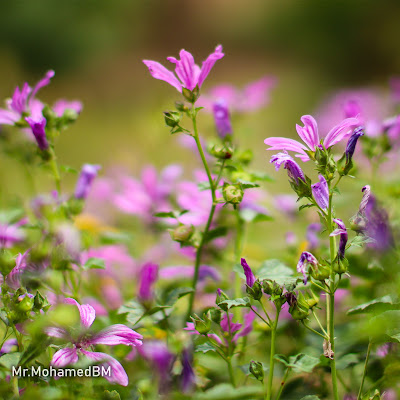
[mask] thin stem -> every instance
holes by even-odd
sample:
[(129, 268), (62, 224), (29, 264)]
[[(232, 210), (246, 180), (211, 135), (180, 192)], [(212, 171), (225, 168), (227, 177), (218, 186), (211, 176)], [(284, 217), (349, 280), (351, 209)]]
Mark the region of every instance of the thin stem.
[(321, 323), (319, 319), (316, 314), (314, 309), (312, 309), (312, 313), (318, 324), (323, 333), (327, 336), (328, 336), (327, 332), (326, 332)]
[(283, 390), (283, 388), (285, 384), (290, 371), (290, 368), (287, 368), (283, 378), (277, 395), (275, 400), (279, 400)]
[[(260, 298), (259, 302), (264, 312), (268, 319), (270, 324), (272, 324), (272, 321), (267, 312), (264, 305), (261, 300)], [(280, 310), (279, 311), (280, 313)]]
[[(239, 211), (239, 205), (235, 211), (236, 217), (236, 232), (234, 252), (234, 260), (236, 264), (241, 257), (244, 239), (245, 224), (243, 220), (241, 219)], [(235, 298), (241, 297), (242, 281), (239, 275), (235, 272), (234, 281), (234, 290)], [(238, 307), (235, 311), (235, 317), (240, 320), (241, 313)]]
[(20, 397), (19, 393), (18, 378), (17, 376), (14, 376), (12, 379), (13, 394), (15, 398), (19, 398)]
[(277, 328), (281, 307), (277, 307), (276, 310), (276, 316), (271, 329), (271, 339), (270, 358), (269, 373), (267, 387), (267, 391), (265, 397), (266, 400), (271, 400), (272, 398), (272, 389), (274, 370), (274, 358), (275, 354), (276, 334)]
[(314, 281), (311, 281), (311, 283), (326, 293), (328, 293), (328, 291), (322, 287), (322, 286), (318, 284)]
[(361, 384), (360, 387), (357, 398), (357, 400), (360, 400), (362, 395), (363, 388), (367, 370), (367, 367), (369, 359), (371, 348), (371, 342), (369, 342), (367, 352), (362, 378)]
[(324, 339), (325, 340), (329, 339), (327, 338), (329, 337), (322, 334), (305, 324), (304, 320), (302, 320), (302, 322), (305, 328), (306, 328), (312, 332), (318, 335)]
[(250, 309), (263, 321), (266, 325), (270, 327), (269, 321), (268, 323), (252, 306), (250, 306)]
[(196, 119), (196, 115), (192, 115), (192, 119), (194, 134), (194, 138), (207, 175), (210, 187), (212, 200), (212, 204), (206, 225), (204, 229), (200, 243), (196, 253), (195, 265), (194, 278), (193, 276), (192, 286), (193, 292), (190, 293), (189, 303), (186, 320), (189, 320), (191, 314), (196, 293), (197, 284), (199, 276), (199, 272), (203, 248), (206, 242), (206, 238), (215, 212), (216, 204), (216, 200), (215, 187), (208, 164), (207, 163), (198, 134)]

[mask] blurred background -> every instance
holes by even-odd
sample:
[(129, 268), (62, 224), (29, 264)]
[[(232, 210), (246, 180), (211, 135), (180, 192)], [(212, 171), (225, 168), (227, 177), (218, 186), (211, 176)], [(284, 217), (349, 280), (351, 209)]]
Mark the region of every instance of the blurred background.
[[(234, 129), (237, 140), (254, 151), (256, 166), (273, 174), (263, 140), (268, 136), (296, 136), (295, 125), (303, 114), (313, 114), (326, 96), (339, 88), (377, 87), (387, 90), (388, 77), (400, 73), (400, 53), (398, 43), (400, 35), (400, 2), (381, 0), (324, 1), (316, 0), (259, 0), (243, 1), (221, 0), (157, 0), (72, 0), (67, 1), (37, 0), (3, 2), (0, 17), (0, 97), (9, 97), (15, 87), (26, 81), (33, 85), (50, 68), (57, 72), (50, 86), (41, 91), (40, 98), (50, 103), (60, 97), (82, 100), (84, 109), (77, 123), (60, 138), (56, 149), (61, 163), (78, 168), (86, 162), (102, 164), (104, 172), (113, 165), (124, 165), (132, 174), (138, 174), (143, 166), (150, 163), (160, 168), (170, 163), (181, 163), (187, 167), (187, 176), (197, 162), (189, 150), (182, 148), (176, 136), (171, 137), (164, 125), (162, 111), (173, 108), (174, 101), (180, 97), (177, 91), (165, 83), (152, 79), (141, 59), (153, 59), (166, 64), (166, 56), (176, 56), (181, 48), (191, 51), (200, 64), (218, 43), (223, 45), (226, 56), (216, 65), (203, 87), (204, 92), (215, 84), (228, 83), (242, 86), (265, 75), (275, 75), (279, 82), (272, 93), (270, 104), (265, 109), (243, 116), (236, 121)], [(3, 160), (7, 172), (2, 177), (6, 191), (17, 192), (19, 172), (13, 172), (13, 161)], [(200, 119), (201, 133), (207, 137), (215, 135), (211, 116), (204, 113)], [(264, 185), (268, 192), (290, 191), (286, 179)]]

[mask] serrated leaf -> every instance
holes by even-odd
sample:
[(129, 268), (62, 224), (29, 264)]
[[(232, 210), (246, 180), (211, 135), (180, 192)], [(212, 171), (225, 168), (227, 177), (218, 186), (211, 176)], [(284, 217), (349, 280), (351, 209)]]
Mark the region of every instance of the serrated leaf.
[(373, 312), (378, 313), (390, 310), (400, 309), (400, 303), (395, 300), (391, 295), (387, 295), (382, 297), (375, 299), (352, 308), (347, 311), (347, 315), (351, 315), (365, 313), (369, 313)]
[(199, 345), (195, 347), (195, 352), (199, 352), (206, 353), (210, 351), (214, 352), (216, 351), (215, 349), (210, 343), (206, 342), (204, 343)]
[(263, 262), (258, 270), (255, 275), (261, 280), (266, 279), (270, 279), (277, 282), (280, 285), (284, 285), (295, 284), (298, 278), (293, 277), (294, 271), (282, 262), (276, 259), (270, 259), (272, 260), (267, 260)]
[(226, 305), (228, 310), (232, 308), (239, 307), (250, 307), (250, 302), (249, 298), (245, 297), (246, 298), (240, 298), (232, 300), (225, 300), (217, 304), (220, 306), (221, 304)]
[(105, 264), (104, 260), (100, 258), (92, 257), (93, 258), (89, 258), (82, 267), (84, 270), (95, 269), (105, 269)]
[(145, 312), (145, 310), (143, 306), (138, 302), (134, 300), (132, 300), (127, 303), (121, 306), (118, 310), (118, 314), (127, 314), (127, 321), (131, 323), (133, 326), (137, 324), (142, 318)]
[(319, 363), (320, 362), (318, 358), (310, 356), (302, 353), (297, 355), (289, 357), (289, 362), (286, 367), (294, 368), (292, 369), (296, 372), (302, 372), (311, 373), (313, 370)]
[(191, 398), (195, 400), (248, 400), (253, 398), (257, 398), (264, 395), (264, 391), (260, 384), (256, 386), (243, 386), (236, 388), (229, 384), (219, 384), (202, 393), (200, 393)]

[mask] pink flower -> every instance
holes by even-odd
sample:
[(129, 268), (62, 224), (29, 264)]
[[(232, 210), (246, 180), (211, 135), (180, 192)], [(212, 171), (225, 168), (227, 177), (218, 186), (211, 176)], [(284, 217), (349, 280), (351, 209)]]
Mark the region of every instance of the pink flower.
[(47, 336), (65, 339), (72, 343), (73, 347), (68, 347), (58, 350), (53, 356), (51, 364), (56, 367), (61, 368), (74, 363), (78, 362), (79, 355), (83, 355), (90, 360), (95, 362), (99, 362), (111, 368), (111, 375), (104, 376), (108, 381), (124, 386), (128, 386), (128, 377), (123, 367), (118, 361), (108, 354), (99, 352), (88, 351), (92, 346), (99, 345), (110, 345), (112, 346), (121, 344), (129, 346), (141, 346), (143, 337), (139, 334), (126, 326), (121, 324), (112, 325), (97, 333), (93, 333), (89, 330), (95, 319), (96, 314), (94, 308), (87, 304), (80, 305), (77, 301), (71, 298), (66, 298), (63, 303), (74, 305), (78, 308), (80, 314), (81, 326), (81, 332), (77, 337), (72, 334), (76, 331), (72, 329), (70, 333), (63, 328), (57, 327), (50, 327), (46, 329)]
[(16, 259), (16, 264), (14, 268), (10, 271), (6, 278), (6, 284), (15, 290), (19, 288), (21, 285), (21, 278), (24, 272), (28, 269), (28, 265), (26, 259), (26, 258), (29, 251), (28, 249), (24, 254), (19, 253)]
[(221, 59), (224, 55), (222, 52), (222, 46), (218, 45), (215, 50), (215, 52), (209, 55), (203, 63), (201, 68), (195, 64), (192, 54), (182, 49), (180, 52), (180, 60), (173, 57), (168, 57), (167, 60), (174, 64), (177, 78), (173, 73), (157, 62), (149, 60), (143, 60), (144, 64), (148, 67), (151, 74), (154, 78), (162, 80), (173, 86), (180, 92), (182, 92), (182, 88), (192, 90), (197, 86), (200, 88), (217, 60)]
[(71, 110), (75, 112), (76, 114), (80, 114), (82, 110), (83, 107), (81, 102), (77, 100), (71, 101), (69, 101), (64, 99), (60, 99), (55, 102), (53, 106), (53, 110), (57, 116), (58, 117), (62, 117), (66, 110)]
[[(305, 126), (296, 125), (297, 133), (306, 145), (292, 139), (281, 137), (272, 137), (265, 139), (264, 143), (271, 147), (266, 150), (276, 150), (293, 151), (297, 153), (296, 156), (305, 162), (310, 159), (305, 150), (315, 152), (317, 146), (321, 146), (317, 123), (311, 115), (306, 115), (300, 118), (304, 125)], [(359, 124), (358, 118), (347, 118), (330, 130), (323, 141), (324, 148), (328, 148), (336, 144), (350, 135), (353, 127)]]
[(8, 248), (14, 246), (14, 244), (21, 242), (25, 239), (25, 233), (21, 230), (21, 226), (26, 225), (28, 222), (27, 218), (24, 218), (14, 224), (0, 224), (0, 248)]

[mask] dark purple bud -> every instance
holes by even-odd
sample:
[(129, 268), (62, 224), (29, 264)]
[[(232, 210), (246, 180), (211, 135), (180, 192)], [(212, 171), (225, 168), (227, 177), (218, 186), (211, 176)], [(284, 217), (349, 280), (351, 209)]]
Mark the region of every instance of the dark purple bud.
[(47, 120), (43, 117), (42, 117), (37, 120), (34, 119), (30, 117), (26, 117), (25, 120), (27, 121), (30, 126), (37, 143), (40, 150), (44, 151), (48, 149), (49, 145), (46, 137), (45, 128)]
[(230, 118), (229, 111), (225, 102), (223, 101), (219, 101), (213, 104), (213, 113), (217, 131), (219, 136), (223, 139), (228, 135), (232, 135), (232, 128)]
[(251, 269), (244, 258), (241, 258), (241, 264), (243, 268), (245, 276), (246, 276), (246, 282), (247, 286), (252, 287), (253, 287), (254, 283), (255, 283), (256, 279)]
[(348, 236), (345, 224), (343, 222), (341, 219), (333, 219), (333, 221), (337, 224), (338, 228), (329, 235), (331, 236), (335, 236), (340, 235), (340, 239), (339, 246), (338, 255), (341, 260), (345, 257), (345, 252), (348, 239)]
[(196, 379), (194, 371), (192, 366), (193, 360), (193, 356), (192, 352), (188, 349), (184, 349), (182, 353), (182, 357), (181, 362), (182, 362), (181, 383), (181, 389), (183, 393), (188, 393), (194, 388)]
[(288, 176), (298, 185), (300, 179), (305, 181), (305, 176), (301, 168), (287, 152), (283, 152), (272, 156), (270, 162), (275, 164), (276, 170), (280, 170), (279, 169), (283, 163), (284, 168), (288, 171)]
[(357, 142), (360, 137), (364, 135), (364, 129), (363, 127), (359, 127), (357, 128), (356, 128), (351, 136), (348, 141), (345, 152), (346, 158), (346, 163), (349, 163), (351, 160), (355, 150)]
[(99, 165), (85, 164), (82, 168), (81, 172), (76, 185), (75, 192), (75, 197), (78, 199), (86, 199), (88, 195), (93, 181), (97, 175), (98, 171), (102, 168)]
[(294, 292), (286, 292), (284, 295), (289, 306), (291, 306), (297, 303), (297, 298)]
[(140, 272), (140, 276), (139, 291), (138, 296), (141, 300), (146, 301), (152, 300), (154, 296), (153, 289), (153, 285), (156, 281), (158, 277), (159, 266), (150, 262), (145, 264), (142, 268)]
[(323, 175), (319, 175), (319, 183), (314, 183), (316, 184), (311, 185), (312, 191), (313, 196), (316, 202), (321, 209), (325, 210), (328, 208), (329, 204), (329, 190), (327, 182), (324, 176)]
[(297, 271), (303, 274), (304, 279), (303, 281), (305, 286), (307, 283), (307, 269), (308, 265), (316, 266), (318, 265), (318, 261), (313, 254), (312, 254), (308, 252), (303, 252), (301, 255), (297, 265)]

